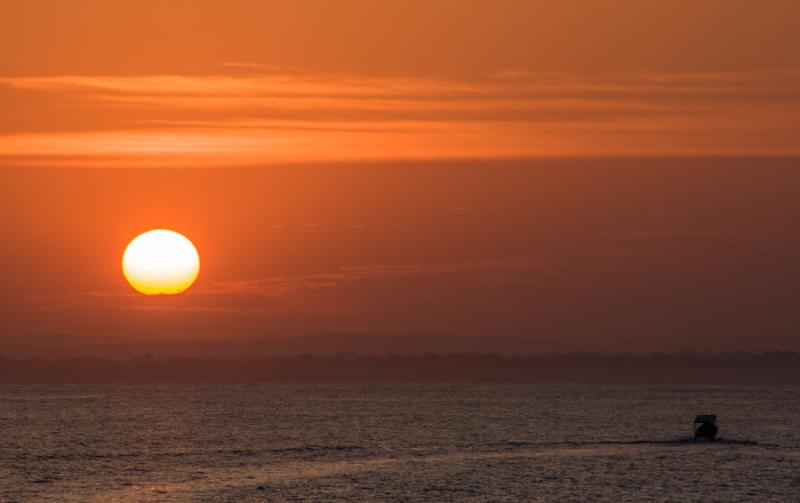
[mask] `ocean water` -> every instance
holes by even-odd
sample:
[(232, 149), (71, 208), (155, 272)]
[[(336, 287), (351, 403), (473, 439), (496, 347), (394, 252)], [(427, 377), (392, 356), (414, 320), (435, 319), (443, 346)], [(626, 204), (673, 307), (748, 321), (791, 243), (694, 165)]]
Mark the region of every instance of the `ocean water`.
[[(800, 388), (585, 385), (256, 385), (0, 386), (0, 501), (634, 501), (655, 500), (688, 501), (800, 501)], [(690, 442), (691, 422), (697, 413), (717, 413), (721, 440), (711, 443)]]

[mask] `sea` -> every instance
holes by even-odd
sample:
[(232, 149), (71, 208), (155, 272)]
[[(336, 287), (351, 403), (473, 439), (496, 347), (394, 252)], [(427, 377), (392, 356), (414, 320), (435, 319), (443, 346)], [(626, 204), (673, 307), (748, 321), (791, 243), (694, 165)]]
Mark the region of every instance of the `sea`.
[[(0, 386), (0, 502), (115, 502), (166, 501), (199, 502), (297, 501), (439, 501), (443, 502), (526, 501), (800, 501), (800, 388), (783, 387), (673, 386), (530, 384), (338, 384), (164, 385), (94, 385)], [(720, 439), (714, 442), (691, 441), (693, 418), (698, 414), (716, 414)]]

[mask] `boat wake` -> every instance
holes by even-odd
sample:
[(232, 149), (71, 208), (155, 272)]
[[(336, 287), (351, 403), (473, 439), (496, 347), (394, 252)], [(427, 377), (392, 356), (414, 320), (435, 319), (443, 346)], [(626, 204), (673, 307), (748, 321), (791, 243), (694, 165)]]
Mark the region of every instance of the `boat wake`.
[(639, 439), (625, 440), (581, 441), (543, 442), (535, 442), (513, 441), (506, 442), (504, 445), (508, 447), (580, 447), (603, 446), (643, 445), (666, 446), (715, 445), (732, 446), (748, 446), (771, 447), (779, 447), (779, 444), (769, 443), (763, 443), (751, 440), (743, 439), (735, 439), (719, 438), (713, 441), (707, 440), (695, 440), (689, 436), (684, 438), (666, 439)]

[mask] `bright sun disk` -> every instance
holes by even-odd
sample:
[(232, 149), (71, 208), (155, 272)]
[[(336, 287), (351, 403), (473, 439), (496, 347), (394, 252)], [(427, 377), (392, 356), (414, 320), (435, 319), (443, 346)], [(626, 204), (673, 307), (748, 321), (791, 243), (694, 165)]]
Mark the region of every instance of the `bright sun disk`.
[(165, 295), (181, 293), (190, 287), (195, 281), (199, 273), (199, 254), (191, 241), (179, 233), (164, 229), (157, 229), (143, 233), (132, 240), (125, 250), (122, 260), (122, 270), (125, 278), (134, 289), (143, 294), (150, 295)]

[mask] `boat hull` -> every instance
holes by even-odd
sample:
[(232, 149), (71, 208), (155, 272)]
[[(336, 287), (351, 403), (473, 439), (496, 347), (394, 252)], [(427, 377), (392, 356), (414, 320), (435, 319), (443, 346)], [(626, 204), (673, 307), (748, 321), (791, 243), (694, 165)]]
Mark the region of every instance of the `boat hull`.
[(718, 431), (718, 427), (716, 425), (709, 423), (701, 423), (695, 427), (694, 432), (694, 440), (702, 439), (715, 440), (717, 436)]

